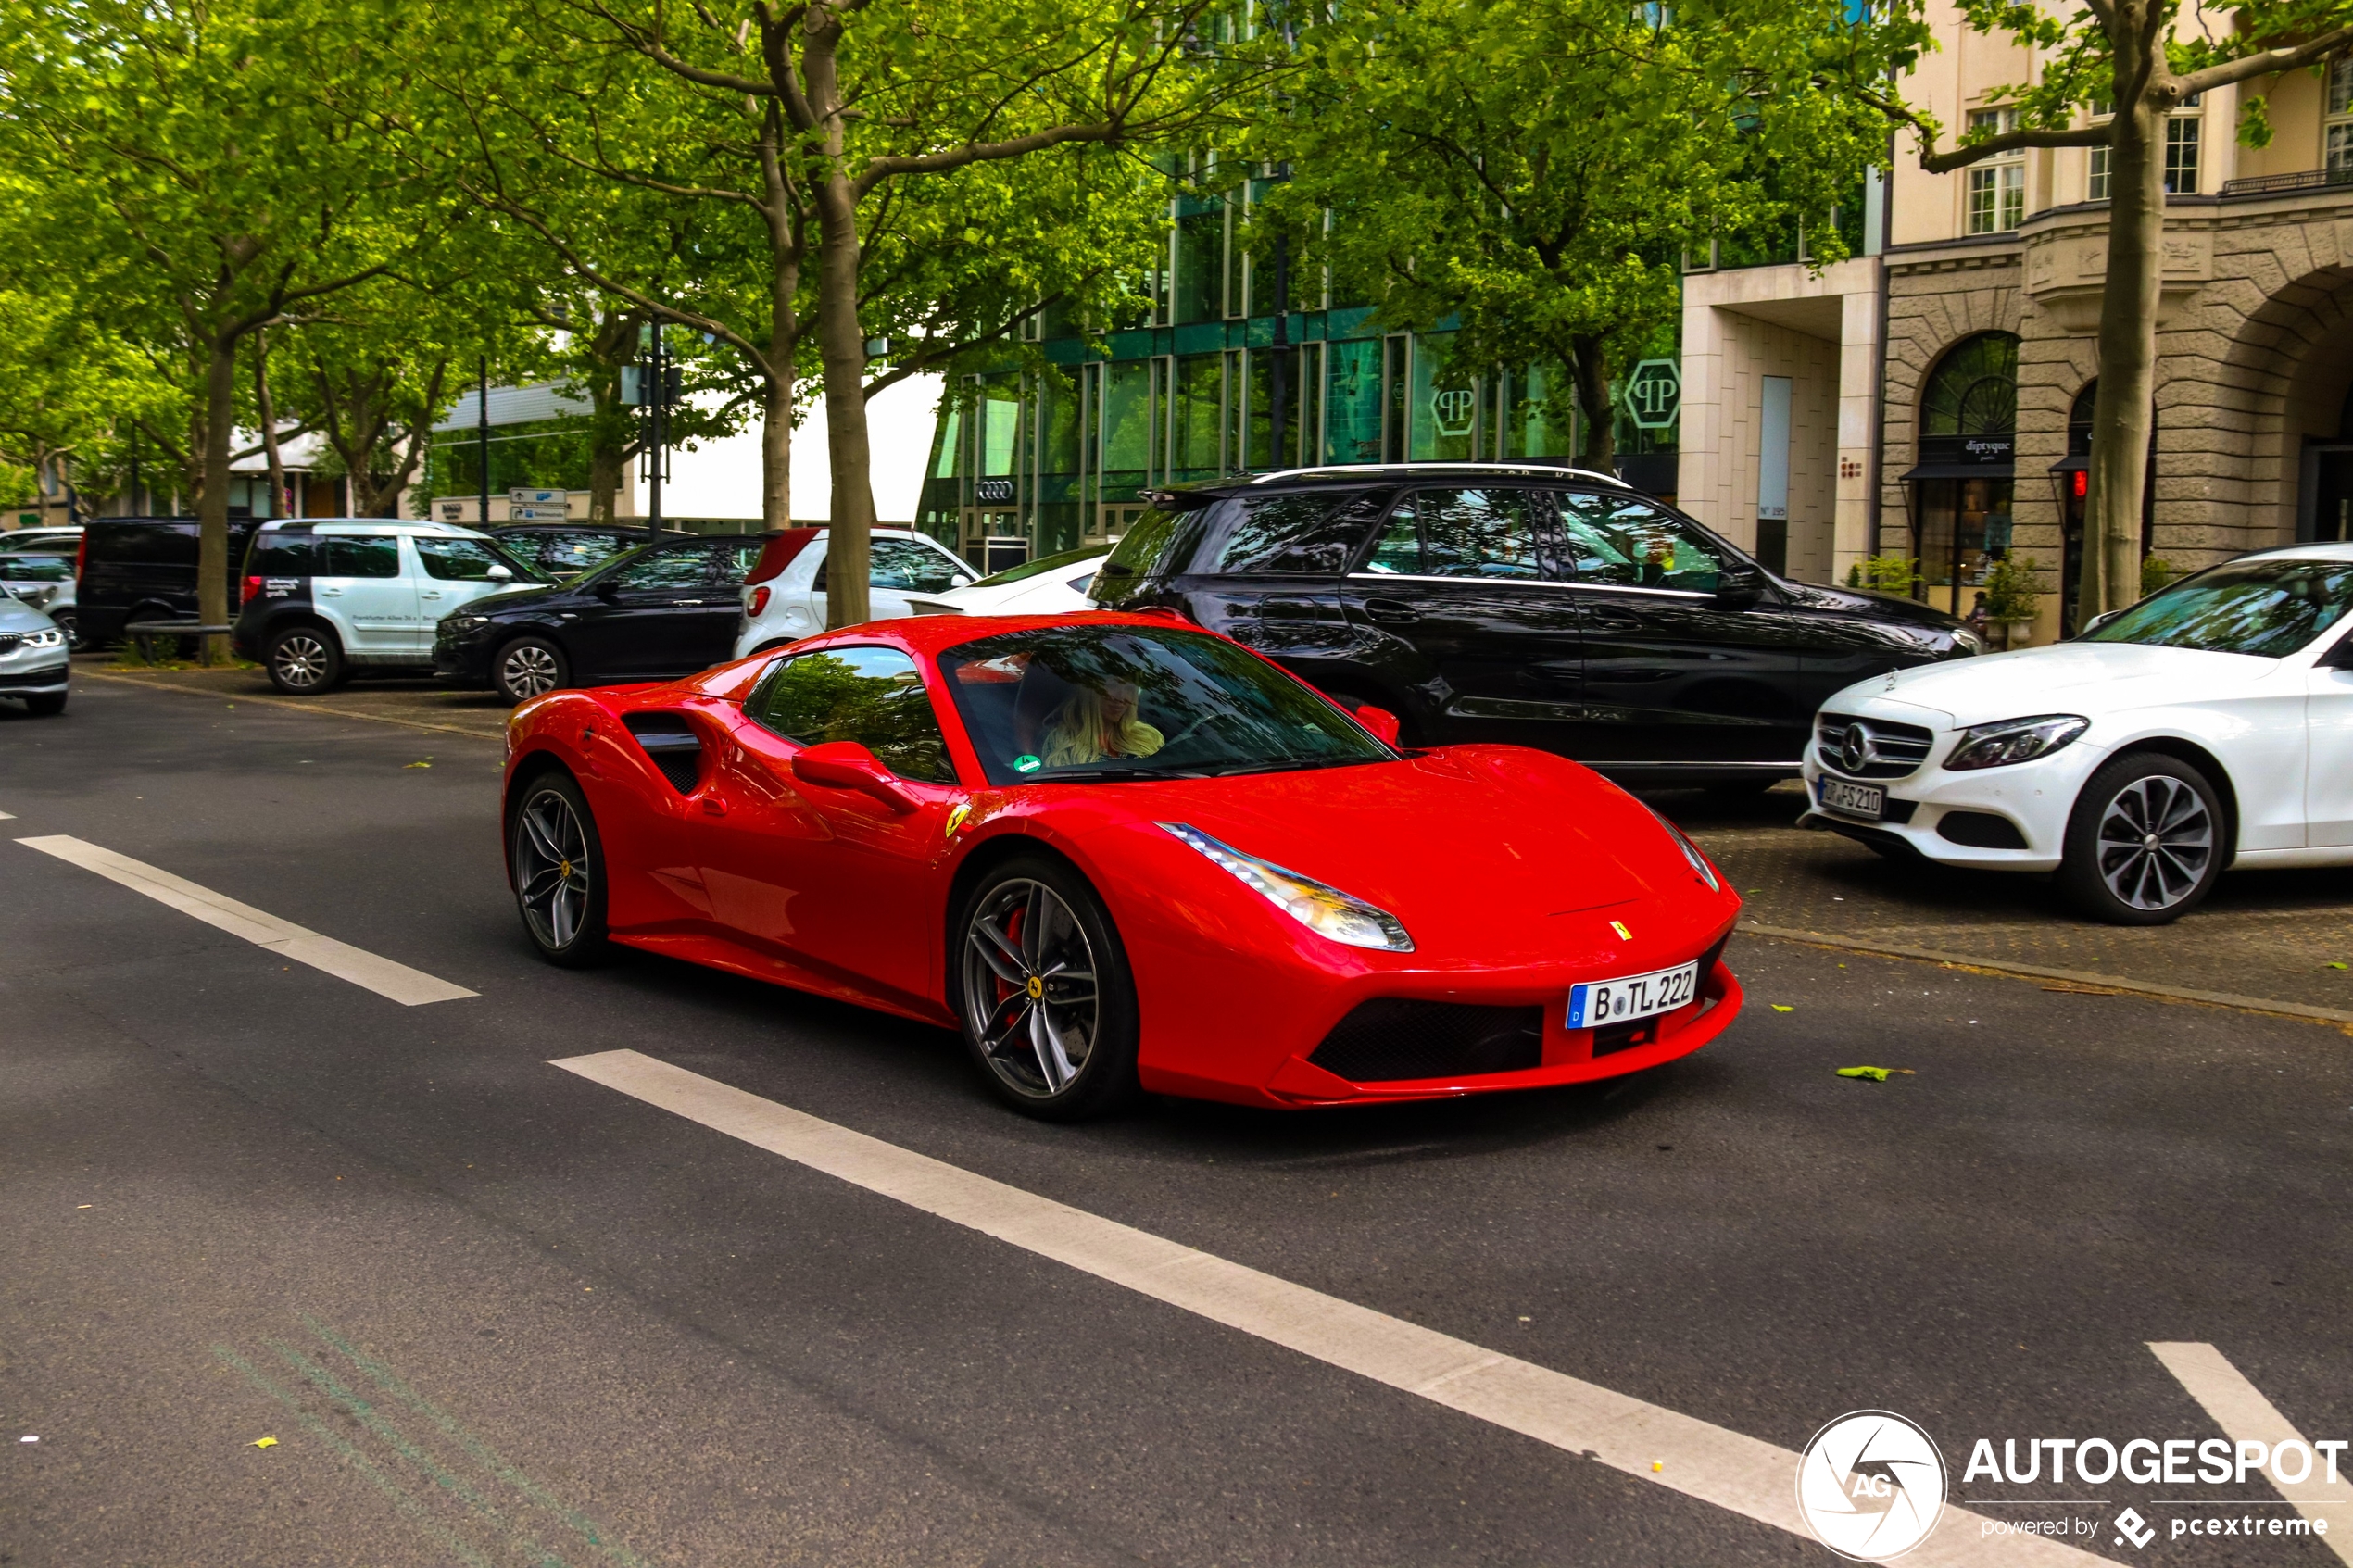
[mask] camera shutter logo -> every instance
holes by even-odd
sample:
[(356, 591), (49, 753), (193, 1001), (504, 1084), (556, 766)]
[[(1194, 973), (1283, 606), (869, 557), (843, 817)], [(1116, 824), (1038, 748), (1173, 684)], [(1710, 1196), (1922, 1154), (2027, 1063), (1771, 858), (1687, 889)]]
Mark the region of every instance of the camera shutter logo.
[(1835, 1554), (1854, 1562), (1879, 1562), (1896, 1559), (1921, 1544), (1934, 1529), (1944, 1509), (1947, 1479), (1942, 1454), (1925, 1432), (1905, 1417), (1884, 1411), (1860, 1411), (1840, 1417), (1818, 1430), (1803, 1453), (1796, 1480), (1799, 1510), (1819, 1540)]

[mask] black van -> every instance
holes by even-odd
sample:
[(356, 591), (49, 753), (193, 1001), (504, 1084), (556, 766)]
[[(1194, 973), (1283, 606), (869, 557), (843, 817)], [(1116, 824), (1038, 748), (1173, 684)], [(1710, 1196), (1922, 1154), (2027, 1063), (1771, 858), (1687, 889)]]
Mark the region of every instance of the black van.
[(1901, 667), (1982, 652), (1984, 644), (1957, 618), (1906, 599), (1784, 580), (1689, 518), (1606, 475), (1536, 465), (1445, 465), (1304, 470), (1157, 495), (1093, 579), (1091, 596), (1106, 608), (1168, 608), (1259, 651), (1350, 707), (1370, 704), (1398, 714), (1407, 744), (1511, 743), (1568, 755), (1622, 781), (1759, 789), (1797, 774), (1821, 700), (1852, 683)]
[[(79, 561), (76, 603), (82, 646), (96, 648), (120, 640), (127, 624), (140, 621), (195, 620), (198, 613), (198, 520), (192, 518), (103, 518), (85, 523)], [(236, 577), (257, 521), (231, 519), (226, 563), (227, 603), (233, 617), (238, 601)]]

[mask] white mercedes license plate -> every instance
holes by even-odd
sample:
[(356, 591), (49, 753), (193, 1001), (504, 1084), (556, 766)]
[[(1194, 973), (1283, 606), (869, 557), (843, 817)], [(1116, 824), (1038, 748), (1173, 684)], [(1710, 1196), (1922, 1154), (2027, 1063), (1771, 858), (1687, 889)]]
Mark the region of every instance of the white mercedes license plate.
[(1669, 1011), (1690, 1003), (1695, 997), (1699, 965), (1695, 960), (1676, 967), (1630, 977), (1576, 985), (1569, 994), (1567, 1026), (1570, 1030), (1596, 1028)]
[(1885, 793), (1881, 788), (1823, 777), (1818, 782), (1820, 807), (1824, 809), (1875, 821), (1883, 817)]

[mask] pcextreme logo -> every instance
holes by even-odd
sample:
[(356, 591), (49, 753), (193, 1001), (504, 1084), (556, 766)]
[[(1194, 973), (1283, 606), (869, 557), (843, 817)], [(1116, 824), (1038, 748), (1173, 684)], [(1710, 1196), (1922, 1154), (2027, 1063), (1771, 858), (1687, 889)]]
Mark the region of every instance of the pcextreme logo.
[(1808, 1443), (1800, 1460), (1796, 1496), (1801, 1513), (1822, 1544), (1837, 1555), (1854, 1562), (1879, 1562), (1899, 1558), (1919, 1545), (1934, 1529), (1945, 1504), (1946, 1470), (1937, 1446), (1917, 1424), (1888, 1411), (1856, 1411), (1823, 1425)]

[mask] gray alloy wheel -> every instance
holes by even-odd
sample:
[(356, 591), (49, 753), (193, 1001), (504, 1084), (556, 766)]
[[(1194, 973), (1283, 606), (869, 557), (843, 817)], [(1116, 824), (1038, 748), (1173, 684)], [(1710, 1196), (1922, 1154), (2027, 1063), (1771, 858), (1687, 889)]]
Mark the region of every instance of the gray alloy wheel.
[(966, 925), (963, 994), (969, 1035), (996, 1078), (1016, 1096), (1044, 1101), (1066, 1091), (1085, 1069), (1101, 1031), (1096, 959), (1086, 931), (1063, 897), (1042, 882), (1015, 877), (997, 884), (971, 911)]
[(528, 932), (542, 956), (565, 966), (584, 963), (600, 956), (604, 946), (603, 891), (599, 875), (600, 847), (584, 799), (569, 777), (545, 776), (530, 786), (511, 820), (510, 847), (512, 885)]
[(2170, 922), (2196, 906), (2208, 893), (2223, 868), (2225, 832), (2217, 794), (2198, 769), (2169, 755), (2145, 752), (2123, 757), (2096, 771), (2079, 797), (2070, 826), (2059, 879), (2084, 911), (2116, 924), (2153, 924)]
[(543, 642), (527, 638), (509, 646), (499, 654), (494, 678), (500, 693), (518, 704), (562, 685), (566, 677), (561, 659), (557, 649)]
[(2211, 813), (2188, 782), (2158, 773), (2132, 781), (2109, 798), (2102, 811), (2097, 835), (2100, 874), (2118, 900), (2142, 910), (2161, 911), (2187, 898), (2197, 887), (2213, 858), (2215, 835)]
[(291, 695), (312, 695), (333, 686), (339, 673), (341, 660), (331, 633), (308, 626), (298, 626), (280, 633), (270, 645), (267, 669), (273, 685)]
[(78, 618), (74, 609), (68, 608), (53, 612), (50, 619), (66, 633), (69, 649), (80, 652), (83, 646), (79, 633)]
[(992, 1090), (1012, 1109), (1040, 1120), (1075, 1121), (1116, 1109), (1139, 1095), (1138, 1055), (1139, 1034), (1136, 991), (1123, 944), (1100, 895), (1074, 867), (1053, 856), (1026, 852), (988, 871), (963, 901), (950, 930), (951, 997), (967, 1047)]

